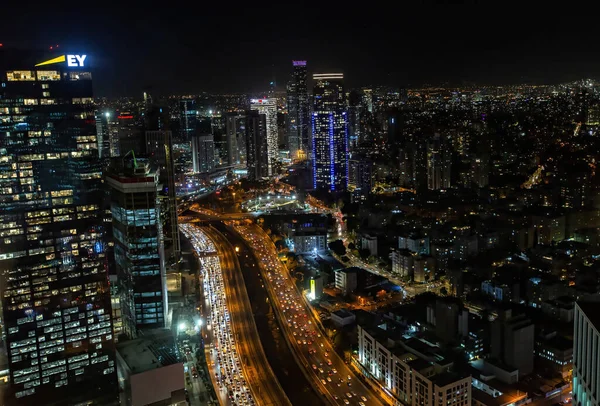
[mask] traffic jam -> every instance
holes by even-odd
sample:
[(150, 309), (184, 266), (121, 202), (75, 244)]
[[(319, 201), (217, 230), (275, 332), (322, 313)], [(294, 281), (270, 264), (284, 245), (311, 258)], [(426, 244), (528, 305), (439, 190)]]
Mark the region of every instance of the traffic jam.
[(283, 265), (279, 261), (276, 255), (270, 254), (265, 247), (269, 247), (270, 241), (263, 240), (247, 227), (239, 226), (235, 229), (250, 243), (259, 261), (266, 271), (266, 275), (277, 293), (281, 311), (283, 312), (288, 329), (288, 333), (292, 335), (291, 341), (296, 344), (300, 352), (309, 363), (316, 377), (331, 395), (336, 400), (346, 405), (355, 404), (362, 406), (366, 406), (367, 398), (358, 394), (352, 390), (352, 378), (349, 374), (345, 377), (341, 376), (333, 365), (328, 348), (324, 343), (326, 339), (317, 329), (309, 318), (307, 310), (303, 305), (299, 293), (293, 287), (291, 281), (283, 275), (287, 273), (282, 269)]
[(213, 338), (212, 345), (210, 349), (210, 359), (214, 361), (213, 369), (218, 391), (226, 392), (230, 405), (234, 406), (243, 405), (256, 405), (248, 384), (242, 372), (240, 357), (237, 350), (231, 325), (230, 315), (228, 310), (220, 262), (213, 243), (200, 228), (190, 224), (185, 224), (180, 226), (187, 238), (189, 238), (198, 254), (201, 265), (201, 274), (205, 299), (205, 305), (209, 315), (206, 321), (206, 326)]

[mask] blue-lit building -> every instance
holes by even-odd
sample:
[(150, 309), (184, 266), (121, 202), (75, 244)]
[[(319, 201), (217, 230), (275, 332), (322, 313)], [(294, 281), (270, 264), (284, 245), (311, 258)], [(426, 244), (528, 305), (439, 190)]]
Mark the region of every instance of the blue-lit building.
[(99, 158), (89, 56), (84, 54), (33, 52), (0, 47), (0, 236), (0, 267), (3, 313), (2, 324), (10, 370), (10, 386), (5, 388), (1, 405), (118, 404), (114, 341), (112, 332), (110, 299), (103, 239), (105, 231), (101, 211), (102, 193), (102, 168)]
[(119, 298), (122, 318), (122, 332), (131, 338), (135, 337), (139, 329), (165, 327), (166, 295), (166, 280), (160, 212), (158, 174), (145, 159), (130, 159), (117, 159), (113, 161), (105, 180), (111, 189), (111, 209), (113, 224), (114, 250)]
[(333, 191), (346, 191), (348, 184), (348, 131), (346, 105), (342, 73), (324, 73), (312, 75), (315, 82), (313, 94), (314, 100), (312, 120), (313, 144), (313, 188), (318, 189), (325, 189)]

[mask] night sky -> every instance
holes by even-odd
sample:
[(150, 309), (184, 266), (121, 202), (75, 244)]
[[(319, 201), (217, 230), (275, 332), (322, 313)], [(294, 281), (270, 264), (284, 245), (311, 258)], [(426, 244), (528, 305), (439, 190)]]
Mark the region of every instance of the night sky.
[[(93, 63), (95, 94), (99, 96), (140, 96), (144, 88), (149, 87), (157, 94), (191, 94), (201, 92), (259, 92), (267, 89), (268, 83), (274, 76), (281, 90), (289, 78), (292, 59), (308, 59), (309, 73), (331, 69), (344, 71), (348, 86), (386, 85), (405, 86), (475, 83), (485, 84), (540, 83), (555, 83), (587, 77), (596, 78), (600, 70), (600, 31), (584, 15), (548, 17), (518, 9), (505, 12), (499, 8), (463, 5), (404, 8), (386, 6), (379, 2), (373, 9), (359, 10), (349, 2), (326, 6), (317, 5), (331, 2), (282, 2), (269, 6), (244, 2), (245, 8), (230, 2), (214, 2), (225, 6), (208, 5), (198, 0), (188, 7), (173, 1), (173, 8), (165, 8), (170, 2), (148, 1), (137, 5), (115, 6), (101, 2), (70, 2), (68, 7), (45, 8), (25, 7), (19, 2), (3, 5), (0, 41), (4, 46), (46, 48), (54, 44), (88, 53)], [(86, 11), (77, 11), (78, 4), (86, 4)]]

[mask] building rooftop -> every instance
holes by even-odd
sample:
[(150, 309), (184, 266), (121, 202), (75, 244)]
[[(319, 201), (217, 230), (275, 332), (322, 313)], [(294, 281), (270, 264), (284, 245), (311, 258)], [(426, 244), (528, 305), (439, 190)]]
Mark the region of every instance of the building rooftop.
[(135, 374), (177, 363), (179, 362), (179, 353), (171, 331), (167, 329), (144, 330), (144, 336), (133, 340), (122, 341), (117, 344), (117, 351), (134, 375)]
[(353, 313), (345, 309), (341, 309), (333, 312), (332, 313), (341, 318), (353, 317), (354, 315)]
[(459, 380), (466, 378), (466, 376), (462, 376), (456, 373), (450, 372), (443, 372), (432, 377), (431, 380), (433, 383), (439, 387), (443, 387)]

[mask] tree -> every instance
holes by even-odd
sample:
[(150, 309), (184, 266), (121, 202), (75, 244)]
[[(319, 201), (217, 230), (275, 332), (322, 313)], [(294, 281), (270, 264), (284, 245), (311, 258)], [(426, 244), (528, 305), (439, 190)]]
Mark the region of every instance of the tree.
[(359, 255), (361, 259), (366, 260), (370, 255), (370, 250), (367, 248), (361, 248), (363, 249), (359, 249)]
[(441, 287), (440, 290), (440, 294), (444, 296), (448, 295), (448, 292), (446, 287)]
[(328, 244), (329, 249), (339, 256), (342, 256), (346, 254), (346, 249), (344, 245), (342, 240), (337, 240), (333, 241)]
[(353, 250), (357, 247), (356, 246), (355, 244), (351, 242), (351, 243), (348, 244), (348, 249)]

